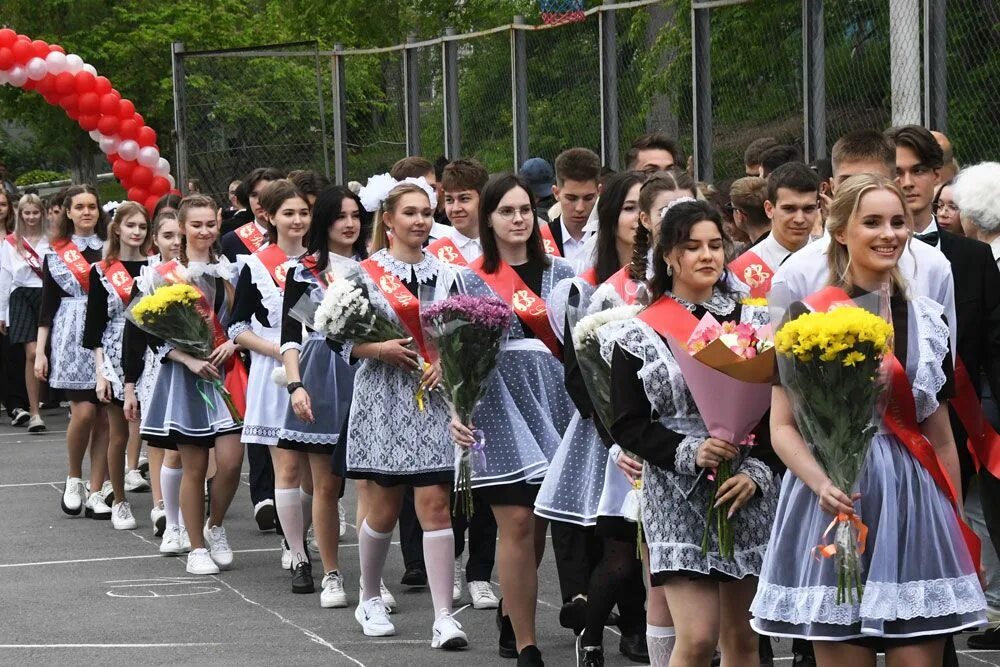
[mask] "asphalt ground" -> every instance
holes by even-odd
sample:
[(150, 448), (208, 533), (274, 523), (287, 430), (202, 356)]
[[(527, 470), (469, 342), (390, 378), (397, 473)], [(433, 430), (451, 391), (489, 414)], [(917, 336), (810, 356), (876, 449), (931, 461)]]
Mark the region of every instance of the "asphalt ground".
[[(458, 665), (514, 665), (498, 657), (494, 612), (462, 608), (456, 613), (470, 639), (470, 649), (458, 653), (430, 649), (431, 605), (427, 589), (408, 589), (398, 584), (404, 565), (397, 545), (391, 549), (384, 578), (400, 604), (392, 618), (398, 633), (392, 638), (365, 638), (353, 617), (359, 577), (356, 533), (352, 525), (341, 543), (340, 561), (350, 602), (347, 609), (320, 609), (318, 595), (292, 595), (288, 573), (280, 568), (279, 537), (257, 531), (246, 486), (241, 487), (225, 524), (235, 556), (234, 567), (218, 576), (192, 576), (185, 573), (183, 557), (160, 557), (149, 519), (151, 496), (148, 492), (129, 495), (139, 524), (135, 531), (114, 531), (108, 522), (64, 515), (59, 506), (65, 475), (65, 414), (61, 409), (44, 414), (50, 431), (31, 436), (22, 428), (0, 426), (0, 630), (0, 664), (201, 664)], [(559, 590), (553, 558), (549, 549), (539, 572), (538, 638), (547, 666), (575, 665), (574, 637), (558, 625)], [(1000, 665), (1000, 652), (967, 651), (964, 635), (958, 639), (961, 666)], [(604, 646), (609, 667), (632, 664), (617, 652), (618, 636), (607, 628)], [(789, 641), (776, 642), (777, 665), (791, 665)], [(352, 522), (356, 500), (350, 484), (343, 503)]]

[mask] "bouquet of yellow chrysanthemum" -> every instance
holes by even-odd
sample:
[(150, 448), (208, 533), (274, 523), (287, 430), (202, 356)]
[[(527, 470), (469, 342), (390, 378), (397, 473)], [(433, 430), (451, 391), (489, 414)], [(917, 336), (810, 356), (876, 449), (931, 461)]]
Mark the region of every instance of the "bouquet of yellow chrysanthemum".
[[(857, 485), (872, 439), (877, 430), (876, 420), (879, 404), (886, 385), (881, 370), (884, 355), (891, 354), (892, 325), (882, 317), (850, 301), (839, 300), (824, 311), (805, 312), (787, 321), (776, 333), (775, 340), (781, 383), (790, 394), (799, 430), (834, 485), (850, 495)], [(866, 528), (858, 515), (841, 515), (836, 516), (824, 536), (836, 525), (834, 543), (817, 547), (821, 556), (834, 558), (838, 573), (837, 604), (860, 599), (862, 589), (859, 555), (865, 550)]]

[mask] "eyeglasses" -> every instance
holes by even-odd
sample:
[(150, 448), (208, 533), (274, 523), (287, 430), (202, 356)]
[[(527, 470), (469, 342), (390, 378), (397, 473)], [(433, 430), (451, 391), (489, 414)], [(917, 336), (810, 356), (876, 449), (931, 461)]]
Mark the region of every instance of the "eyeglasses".
[(952, 213), (959, 213), (960, 209), (957, 205), (953, 203), (949, 203), (935, 202), (933, 206), (934, 213), (948, 211)]
[(506, 222), (513, 221), (516, 215), (519, 213), (523, 220), (534, 219), (534, 209), (528, 205), (520, 208), (508, 207), (497, 208), (496, 213), (500, 219)]

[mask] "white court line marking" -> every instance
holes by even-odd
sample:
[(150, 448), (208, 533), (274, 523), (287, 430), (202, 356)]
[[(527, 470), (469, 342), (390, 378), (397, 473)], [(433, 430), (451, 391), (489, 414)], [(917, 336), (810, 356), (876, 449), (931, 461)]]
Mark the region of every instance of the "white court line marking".
[(37, 486), (51, 486), (64, 483), (62, 482), (33, 482), (31, 483), (16, 483), (0, 484), (0, 488), (28, 487)]
[(15, 649), (19, 648), (38, 649), (92, 648), (156, 648), (209, 647), (223, 646), (226, 644), (218, 643), (149, 643), (145, 644), (135, 643), (128, 644), (122, 643), (92, 643), (88, 644), (78, 643), (67, 643), (63, 644), (0, 644), (0, 649)]

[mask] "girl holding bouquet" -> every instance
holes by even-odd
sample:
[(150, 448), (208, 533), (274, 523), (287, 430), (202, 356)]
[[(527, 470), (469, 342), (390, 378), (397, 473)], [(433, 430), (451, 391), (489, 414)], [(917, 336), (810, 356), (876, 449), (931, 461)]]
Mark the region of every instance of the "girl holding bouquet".
[(107, 456), (108, 473), (114, 494), (111, 518), (112, 526), (117, 530), (131, 530), (137, 526), (125, 493), (125, 460), (126, 448), (131, 435), (138, 437), (138, 424), (128, 422), (123, 411), (124, 401), (124, 373), (122, 369), (122, 352), (125, 323), (125, 311), (132, 299), (134, 280), (148, 264), (148, 252), (152, 244), (145, 207), (129, 200), (119, 206), (109, 227), (107, 248), (104, 259), (91, 266), (83, 341), (83, 346), (94, 351), (97, 372), (96, 394), (107, 410), (109, 425), (109, 438)]
[[(241, 426), (214, 385), (224, 380), (226, 363), (236, 351), (236, 345), (228, 340), (217, 344), (206, 359), (197, 358), (147, 334), (129, 320), (126, 326), (125, 359), (123, 364), (127, 390), (126, 413), (135, 418), (138, 413), (134, 386), (143, 373), (145, 348), (149, 346), (162, 361), (151, 394), (156, 399), (143, 406), (140, 433), (150, 446), (179, 450), (183, 473), (180, 484), (180, 507), (191, 549), (185, 569), (192, 574), (218, 574), (221, 568), (231, 567), (233, 556), (222, 523), (239, 483), (243, 452), (240, 440)], [(142, 287), (152, 293), (155, 285), (166, 283), (188, 283), (202, 291), (211, 327), (219, 332), (231, 309), (233, 268), (228, 262), (216, 256), (214, 250), (219, 231), (214, 200), (201, 195), (191, 195), (182, 200), (178, 213), (178, 220), (183, 238), (179, 258), (175, 261), (162, 263), (143, 272)], [(209, 520), (210, 529), (205, 525), (204, 490), (210, 450), (214, 446), (217, 471), (213, 479)], [(179, 553), (186, 549), (178, 526), (164, 535), (161, 553)], [(169, 516), (168, 483), (163, 482), (164, 502)]]
[[(676, 639), (671, 664), (708, 665), (718, 644), (727, 665), (756, 662), (759, 645), (746, 612), (755, 589), (777, 499), (777, 484), (765, 444), (741, 456), (736, 444), (710, 437), (667, 341), (671, 336), (686, 343), (698, 321), (709, 312), (719, 321), (765, 323), (766, 308), (741, 304), (744, 294), (731, 291), (725, 276), (725, 236), (721, 217), (711, 205), (691, 199), (679, 199), (667, 207), (658, 231), (649, 290), (652, 302), (637, 318), (610, 325), (601, 350), (612, 366), (612, 422), (610, 430), (618, 444), (644, 458), (641, 518), (651, 580), (650, 600), (660, 596), (672, 610)], [(723, 558), (717, 532), (711, 531), (703, 548), (709, 506), (727, 507), (733, 533), (733, 557)], [(671, 654), (670, 642), (650, 640), (650, 658), (653, 665), (665, 665)], [(733, 461), (734, 475), (717, 489), (708, 474), (724, 461)]]
[(280, 342), (282, 303), (290, 259), (303, 255), (303, 240), (309, 229), (311, 214), (306, 197), (289, 180), (279, 179), (268, 184), (261, 193), (259, 202), (268, 219), (269, 243), (252, 254), (242, 256), (245, 263), (240, 273), (229, 334), (234, 342), (250, 351), (250, 375), (248, 383), (247, 407), (242, 439), (245, 444), (267, 446), (275, 468), (275, 507), (285, 535), (282, 541), (283, 557), (288, 552), (288, 568), (292, 573), (292, 588), (295, 593), (312, 593), (314, 589), (310, 565), (304, 544), (305, 528), (302, 509), (304, 492), (300, 490), (299, 457), (293, 452), (275, 449), (288, 405), (288, 394), (272, 380), (272, 373), (281, 365)]
[(311, 471), (313, 486), (312, 517), (297, 516), (290, 521), (281, 513), (281, 522), (293, 550), (305, 554), (300, 533), (291, 533), (288, 527), (312, 519), (323, 567), (320, 603), (322, 608), (347, 607), (347, 601), (338, 561), (339, 531), (338, 499), (343, 485), (343, 456), (333, 455), (335, 466), (331, 472), (330, 459), (335, 449), (347, 446), (341, 440), (342, 428), (349, 412), (353, 386), (354, 370), (326, 338), (309, 327), (304, 342), (302, 324), (290, 314), (303, 297), (319, 304), (327, 284), (336, 273), (364, 258), (360, 199), (348, 189), (336, 185), (319, 194), (313, 207), (311, 224), (306, 239), (306, 252), (289, 271), (282, 306), (281, 349), (290, 400), (275, 452), (278, 493), (285, 489), (284, 479)]
[[(112, 515), (100, 492), (105, 479), (107, 442), (106, 415), (96, 394), (96, 372), (93, 351), (82, 346), (88, 292), (90, 287), (90, 265), (100, 260), (103, 248), (103, 216), (97, 191), (89, 184), (67, 188), (58, 229), (44, 258), (41, 301), (34, 371), (40, 381), (48, 380), (50, 388), (65, 389), (71, 405), (71, 420), (66, 432), (69, 457), (69, 472), (62, 500), (62, 510), (73, 516), (84, 510), (87, 517), (109, 520)], [(91, 457), (90, 476), (91, 494), (87, 497), (82, 478), (82, 463), (89, 444)], [(46, 352), (51, 342), (51, 364)]]
[[(819, 665), (876, 665), (876, 651), (885, 651), (888, 665), (940, 666), (946, 636), (985, 622), (985, 600), (950, 495), (960, 488), (956, 447), (949, 423), (947, 400), (953, 395), (953, 365), (942, 307), (926, 297), (907, 298), (907, 287), (896, 265), (911, 235), (906, 200), (896, 185), (881, 176), (859, 175), (840, 185), (826, 221), (831, 240), (828, 258), (832, 286), (853, 298), (889, 286), (894, 344), (889, 400), (889, 407), (869, 445), (856, 488), (837, 488), (805, 439), (785, 387), (774, 389), (771, 417), (773, 445), (789, 470), (782, 484), (780, 500), (758, 590), (751, 608), (754, 628), (765, 634), (812, 639)], [(811, 557), (832, 519), (864, 523), (868, 531), (857, 530), (862, 594), (838, 600), (838, 571), (833, 558)], [(912, 423), (900, 428), (902, 409), (908, 402)], [(792, 305), (792, 316), (811, 308), (801, 303)]]
[(543, 554), (546, 523), (532, 514), (539, 487), (575, 411), (565, 388), (560, 345), (550, 322), (546, 303), (556, 284), (575, 275), (571, 265), (563, 259), (546, 256), (535, 217), (533, 194), (516, 175), (506, 174), (493, 177), (481, 192), (479, 221), (483, 256), (462, 273), (463, 290), (472, 294), (495, 295), (512, 306), (515, 316), (506, 346), (501, 353), (496, 372), (474, 417), (474, 427), (452, 418), (451, 431), (456, 443), (466, 447), (474, 445), (473, 427), (482, 430), (486, 471), (476, 471), (471, 485), (492, 508), (500, 534), (498, 565), (503, 599), (498, 614), (501, 627), (500, 656), (518, 658), (518, 664), (531, 665), (543, 664), (535, 639), (535, 610), (537, 598), (537, 573), (530, 565), (539, 563)]
[(352, 406), (348, 420), (347, 467), (349, 478), (369, 480), (368, 511), (358, 531), (363, 590), (354, 616), (367, 636), (389, 636), (395, 633), (381, 596), (380, 584), (393, 530), (401, 509), (405, 485), (413, 486), (417, 516), (424, 531), (423, 550), (434, 611), (431, 647), (451, 650), (467, 647), (467, 638), (458, 622), (451, 617), (454, 543), (450, 512), (450, 487), (454, 480), (453, 449), (448, 433), (449, 412), (444, 400), (430, 392), (439, 382), (439, 369), (423, 361), (427, 358), (419, 318), (419, 288), (436, 288), (447, 268), (423, 249), (433, 223), (433, 189), (421, 179), (401, 183), (373, 177), (358, 195), (367, 208), (377, 210), (376, 243), (384, 247), (360, 264), (359, 274), (378, 314), (397, 323), (411, 335), (406, 338), (345, 346), (344, 352), (363, 361), (355, 376)]

